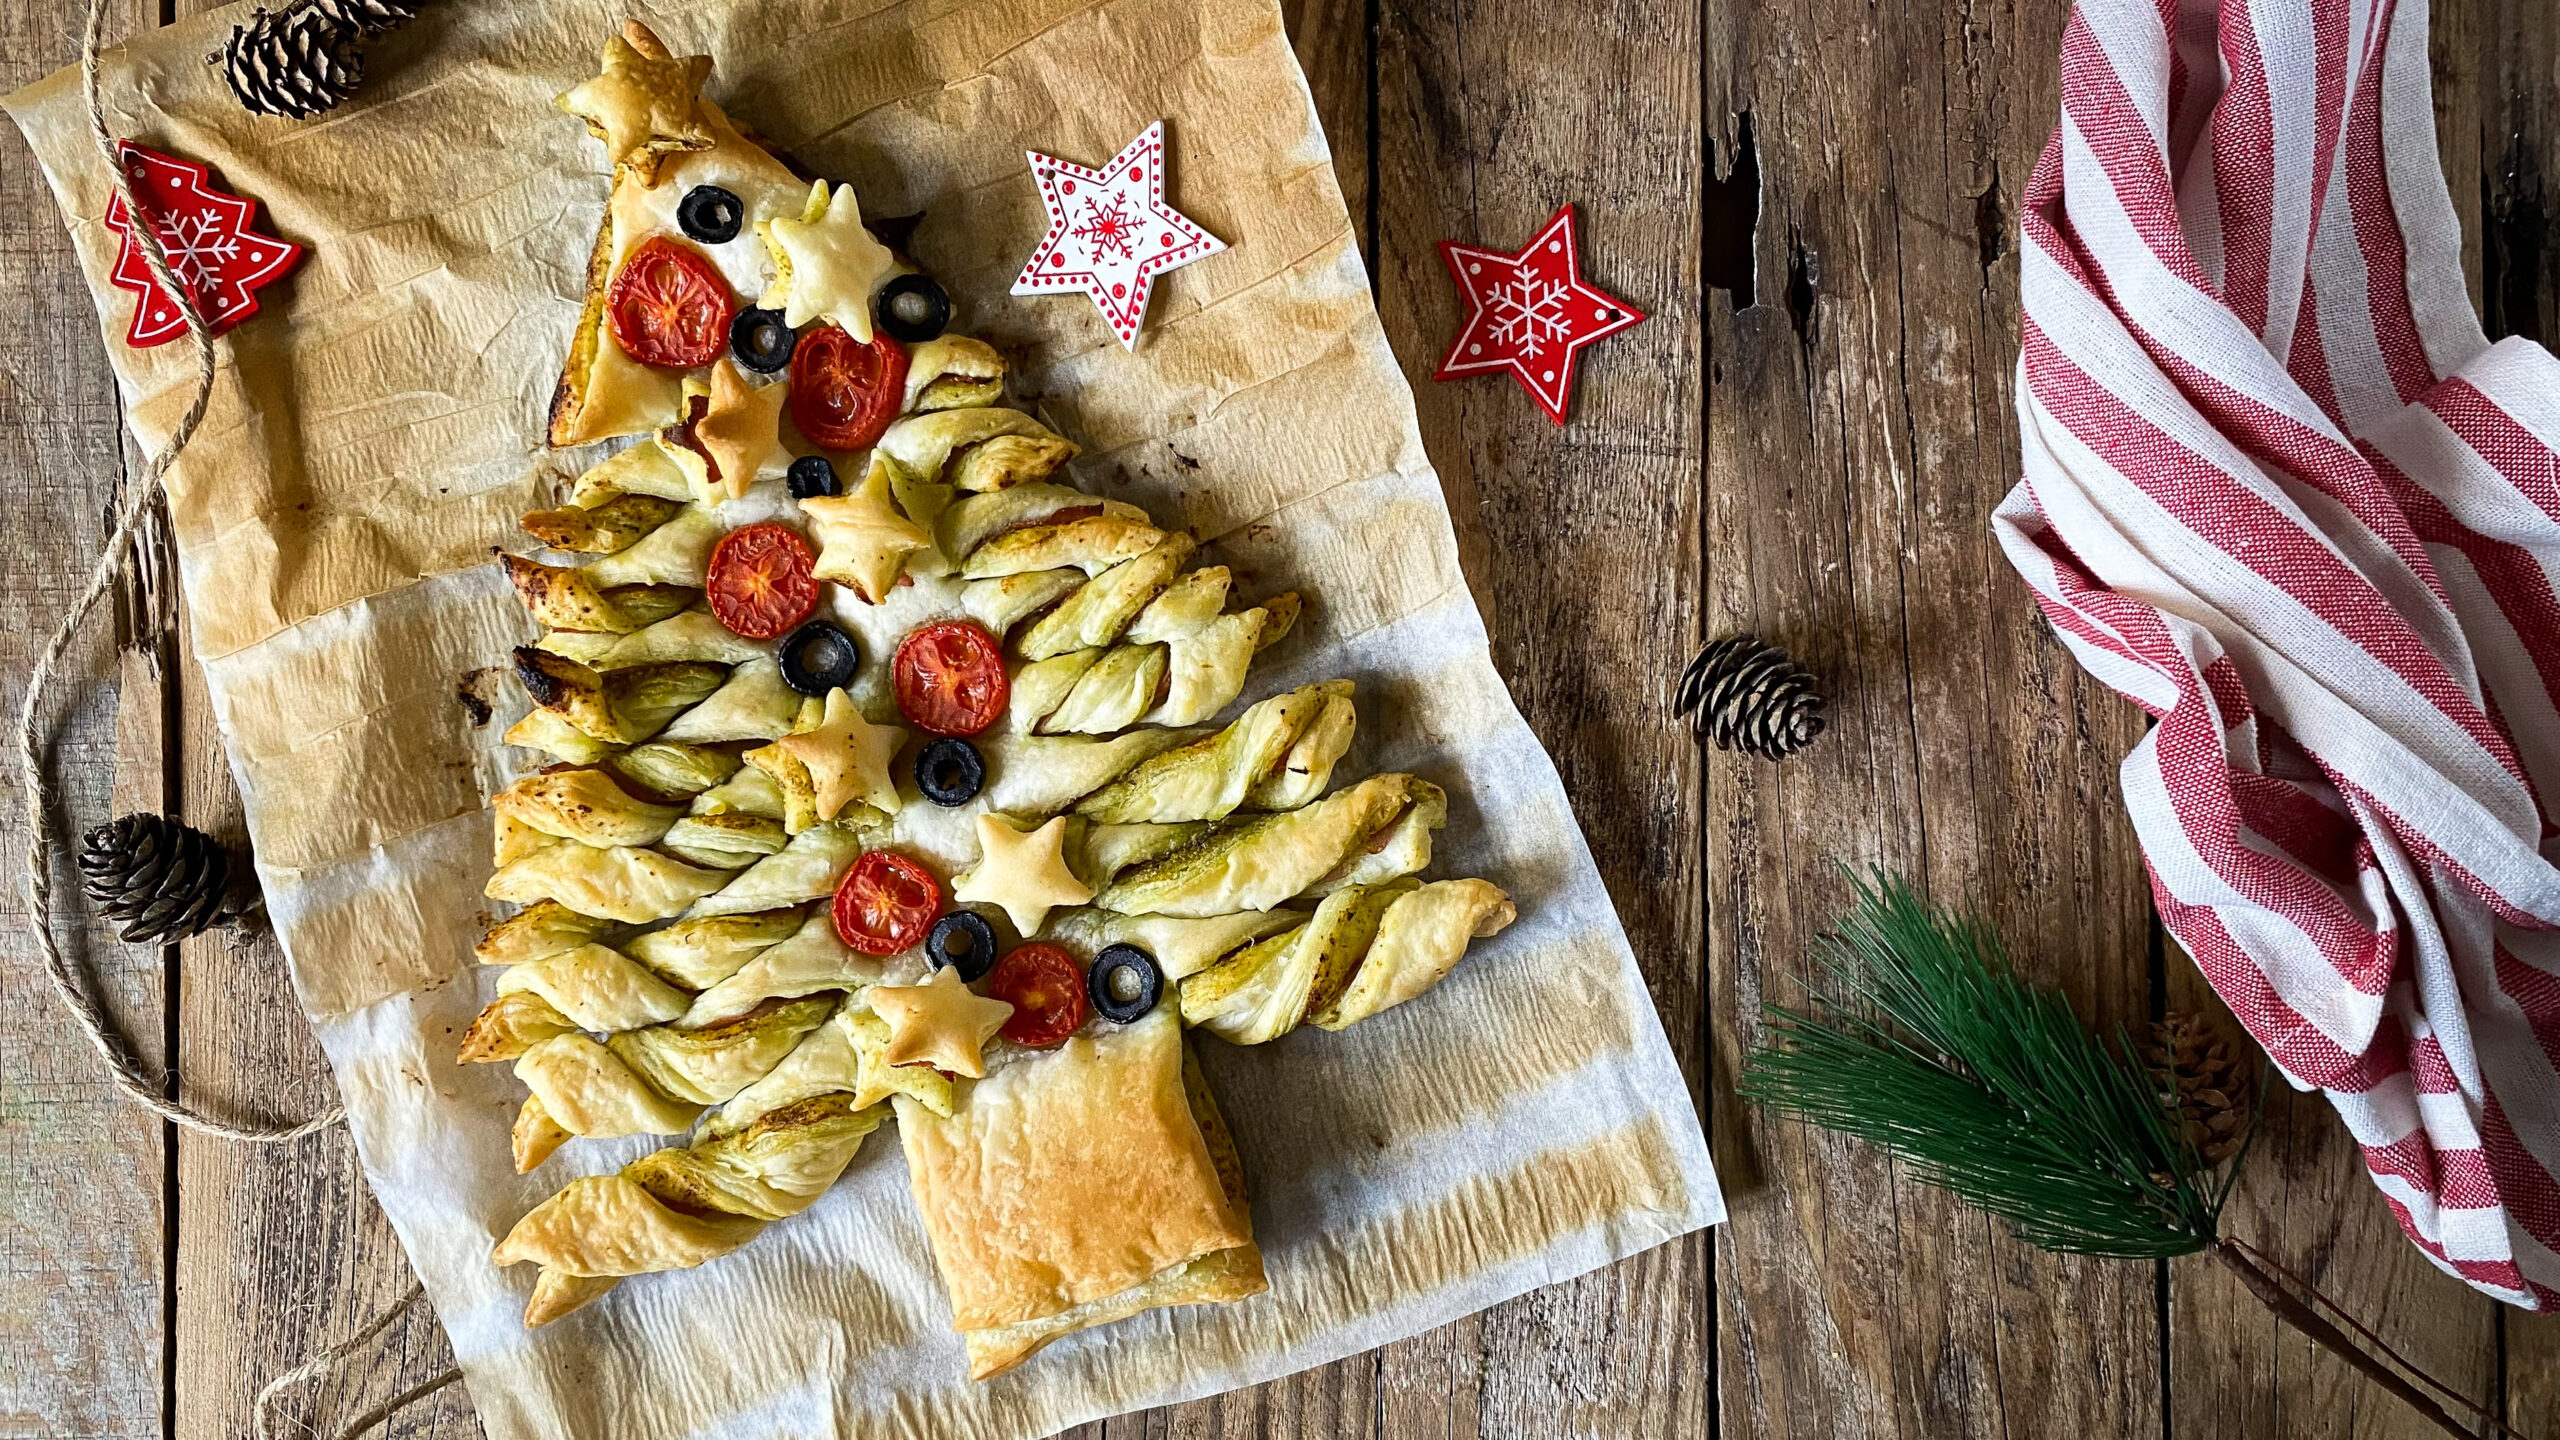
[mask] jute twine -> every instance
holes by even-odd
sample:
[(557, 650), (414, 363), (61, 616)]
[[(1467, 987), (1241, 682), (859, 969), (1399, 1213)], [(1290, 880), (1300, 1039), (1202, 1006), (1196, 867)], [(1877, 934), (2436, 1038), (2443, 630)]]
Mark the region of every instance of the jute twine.
[[(29, 833), (25, 873), (31, 920), (52, 987), (126, 1099), (174, 1125), (227, 1139), (266, 1144), (288, 1142), (344, 1123), (345, 1109), (337, 1105), (299, 1124), (236, 1123), (164, 1095), (164, 1082), (145, 1074), (138, 1057), (64, 953), (52, 930), (55, 793), (43, 762), (42, 705), (57, 666), (80, 627), (112, 588), (132, 553), (136, 535), (170, 468), (206, 415), (217, 369), (212, 335), (190, 288), (177, 280), (155, 226), (149, 224), (104, 114), (100, 82), (105, 0), (90, 0), (81, 58), (82, 92), (93, 137), (115, 190), (135, 223), (131, 227), (153, 279), (182, 311), (195, 364), (195, 384), (190, 404), (120, 507), (110, 536), (81, 596), (58, 622), (31, 671), (16, 734), (17, 759), (24, 781)], [(294, 1368), (260, 1390), (254, 1419), (259, 1440), (273, 1440), (272, 1419), (284, 1391), (325, 1371), (377, 1339), (423, 1298), (423, 1287), (414, 1284), (408, 1294), (351, 1338)], [(339, 1440), (363, 1433), (402, 1406), (459, 1380), (460, 1371), (450, 1368), (357, 1416), (336, 1434)]]

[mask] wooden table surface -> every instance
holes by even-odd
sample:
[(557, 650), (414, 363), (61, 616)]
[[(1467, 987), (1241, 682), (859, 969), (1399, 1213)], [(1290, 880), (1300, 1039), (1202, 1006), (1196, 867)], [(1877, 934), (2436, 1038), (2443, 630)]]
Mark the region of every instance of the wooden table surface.
[[(2190, 963), (2161, 940), (2113, 775), (2142, 718), (2071, 664), (1994, 548), (1986, 518), (2017, 472), (2010, 377), (2018, 339), (2015, 197), (2054, 120), (2062, 0), (1299, 0), (1290, 17), (1505, 676), (1558, 763), (1707, 1120), (1734, 1214), (1729, 1225), (1386, 1349), (1235, 1395), (1085, 1428), (1080, 1436), (2411, 1436), (2436, 1433), (2262, 1311), (2209, 1262), (2092, 1262), (2046, 1257), (1859, 1146), (1755, 1115), (1729, 1095), (1761, 1002), (1800, 996), (1807, 943), (1841, 907), (1832, 861), (1890, 864), (1995, 916), (2025, 965), (2108, 1023), (2212, 1001)], [(404, 1293), (409, 1272), (341, 1133), (256, 1149), (171, 1132), (119, 1104), (37, 974), (15, 876), (0, 894), (0, 1435), (244, 1437), (258, 1386)], [(15, 714), (33, 648), (82, 583), (130, 456), (93, 317), (51, 199), (13, 129), (0, 168), (0, 704)], [(2560, 1437), (2560, 1319), (2507, 1311), (2435, 1271), (2401, 1238), (2324, 1103), (2280, 1094), (2228, 1224), (2370, 1318), (2391, 1341), (2538, 1436)], [(2440, 142), (2491, 334), (2558, 335), (2560, 24), (2548, 0), (2441, 0), (2434, 43)], [(331, 1090), (270, 941), (210, 937), (157, 953), (90, 933), (85, 952), (135, 1040), (189, 1098), (237, 1111), (308, 1114)], [(132, 605), (92, 626), (55, 724), (73, 826), (148, 807), (237, 832), (237, 806), (183, 642)], [(1562, 201), (1581, 206), (1588, 273), (1653, 316), (1589, 354), (1574, 424), (1556, 429), (1507, 381), (1429, 382), (1457, 314), (1435, 240), (1519, 244)], [(1785, 642), (1835, 689), (1830, 733), (1782, 769), (1700, 751), (1668, 714), (1674, 676), (1702, 639), (1743, 627)], [(0, 0), (0, 90), (75, 59), (77, 0)], [(411, 1316), (383, 1355), (311, 1397), (340, 1417), (447, 1362), (433, 1323)], [(394, 1435), (460, 1440), (479, 1428), (455, 1389), (396, 1417)], [(1736, 229), (1736, 163), (1761, 178), (1757, 230)], [(134, 24), (167, 23), (169, 0), (124, 0)], [(26, 841), (13, 803), (0, 842), (13, 868)]]

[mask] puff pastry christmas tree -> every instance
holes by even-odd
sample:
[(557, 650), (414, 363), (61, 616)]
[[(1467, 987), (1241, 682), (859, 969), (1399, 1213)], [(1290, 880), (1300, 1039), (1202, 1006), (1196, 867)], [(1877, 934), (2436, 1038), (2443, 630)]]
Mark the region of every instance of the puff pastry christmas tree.
[[(510, 1145), (528, 1170), (579, 1136), (667, 1135), (672, 1142), (611, 1174), (572, 1179), (513, 1228), (495, 1259), (536, 1265), (528, 1323), (556, 1320), (631, 1276), (710, 1263), (812, 1204), (892, 1118), (974, 1375), (994, 1374), (1065, 1334), (1159, 1306), (1241, 1300), (1265, 1287), (1239, 1161), (1189, 1047), (1193, 1029), (1242, 1045), (1361, 1021), (1431, 990), (1513, 907), (1485, 880), (1420, 880), (1449, 809), (1438, 785), (1401, 772), (1335, 784), (1360, 718), (1349, 681), (1308, 683), (1240, 707), (1255, 660), (1297, 625), (1294, 593), (1242, 603), (1236, 574), (1142, 507), (1074, 483), (1075, 444), (1003, 399), (1007, 365), (991, 346), (914, 318), (939, 289), (864, 222), (850, 187), (809, 189), (699, 94), (708, 69), (635, 24), (607, 46), (602, 73), (561, 100), (601, 140), (615, 183), (549, 430), (555, 445), (631, 437), (523, 523), (539, 552), (502, 561), (535, 632), (513, 657), (527, 707), (505, 734), (532, 762), (496, 796), (490, 898), (522, 906), (478, 947), (495, 978), (461, 1058), (511, 1065), (524, 1093)], [(721, 544), (747, 519), (793, 543)], [(997, 1233), (1030, 1236), (1020, 1253), (986, 1246)]]

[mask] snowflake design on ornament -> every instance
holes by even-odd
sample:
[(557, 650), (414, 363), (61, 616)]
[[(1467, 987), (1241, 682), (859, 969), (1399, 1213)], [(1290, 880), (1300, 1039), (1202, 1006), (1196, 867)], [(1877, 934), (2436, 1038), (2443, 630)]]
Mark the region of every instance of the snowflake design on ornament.
[(205, 293), (228, 265), (240, 257), (242, 250), (239, 235), (225, 228), (220, 217), (207, 211), (189, 211), (158, 227), (172, 270), (192, 292)]
[(1135, 255), (1136, 226), (1128, 211), (1125, 197), (1116, 193), (1110, 196), (1108, 209), (1094, 199), (1088, 198), (1084, 208), (1084, 223), (1070, 231), (1098, 256), (1115, 255), (1123, 260)]
[(1492, 336), (1496, 343), (1516, 350), (1523, 357), (1536, 358), (1544, 354), (1544, 343), (1569, 340), (1573, 329), (1564, 312), (1569, 288), (1524, 269), (1516, 278), (1494, 290), (1487, 298), (1494, 317)]
[[(205, 166), (124, 142), (119, 153), (148, 227), (160, 239), (174, 279), (195, 303), (210, 332), (218, 334), (259, 311), (257, 290), (284, 274), (304, 254), (302, 247), (256, 230), (257, 202), (222, 190)], [(188, 326), (181, 305), (154, 279), (121, 194), (112, 199), (103, 223), (122, 240), (109, 280), (138, 297), (126, 343), (138, 349), (184, 337)]]
[(1509, 372), (1559, 426), (1565, 422), (1577, 357), (1585, 346), (1645, 320), (1644, 313), (1581, 279), (1572, 207), (1560, 208), (1539, 235), (1515, 252), (1445, 241), (1439, 247), (1468, 312), (1434, 378), (1444, 381), (1471, 374)]
[(1155, 276), (1223, 251), (1227, 246), (1165, 202), (1165, 126), (1159, 120), (1101, 168), (1090, 168), (1036, 152), (1025, 152), (1050, 226), (1010, 289), (1015, 296), (1082, 292), (1094, 301), (1110, 329), (1126, 348), (1135, 348)]

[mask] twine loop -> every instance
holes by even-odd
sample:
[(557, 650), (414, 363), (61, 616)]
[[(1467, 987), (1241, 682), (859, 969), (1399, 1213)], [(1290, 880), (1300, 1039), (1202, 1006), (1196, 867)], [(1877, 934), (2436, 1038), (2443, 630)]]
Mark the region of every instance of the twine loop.
[[(174, 461), (194, 436), (207, 412), (217, 370), (212, 335), (191, 289), (178, 281), (155, 225), (137, 196), (104, 112), (100, 82), (105, 0), (90, 0), (81, 56), (82, 91), (91, 132), (116, 192), (135, 221), (131, 228), (153, 280), (181, 308), (195, 366), (192, 401), (164, 443), (150, 456), (142, 476), (117, 509), (115, 525), (81, 595), (56, 625), (33, 665), (15, 736), (18, 764), (24, 779), (29, 837), (25, 861), (31, 922), (53, 990), (126, 1099), (174, 1126), (231, 1140), (268, 1145), (289, 1142), (344, 1123), (343, 1105), (290, 1125), (228, 1120), (173, 1099), (167, 1082), (146, 1074), (139, 1057), (58, 943), (52, 929), (55, 793), (44, 763), (43, 702), (58, 665), (82, 624), (111, 589), (133, 554), (136, 536)], [(264, 1387), (257, 1398), (255, 1425), (258, 1440), (273, 1440), (273, 1416), (285, 1390), (318, 1375), (376, 1340), (424, 1297), (423, 1286), (414, 1282), (407, 1295), (350, 1338), (295, 1367)], [(336, 1440), (348, 1440), (386, 1419), (394, 1410), (460, 1380), (460, 1370), (450, 1368), (365, 1411), (336, 1432)]]

